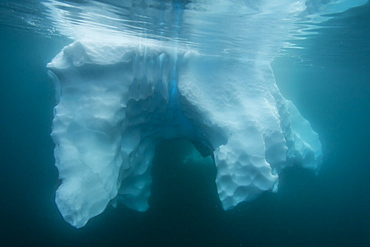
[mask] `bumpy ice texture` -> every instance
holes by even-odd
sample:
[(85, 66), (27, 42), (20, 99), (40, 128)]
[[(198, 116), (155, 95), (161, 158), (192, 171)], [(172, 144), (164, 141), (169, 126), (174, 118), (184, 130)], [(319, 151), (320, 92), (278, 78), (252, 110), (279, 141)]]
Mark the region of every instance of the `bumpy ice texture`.
[(265, 191), (277, 189), (279, 172), (285, 167), (297, 164), (316, 170), (320, 164), (321, 146), (317, 135), (291, 102), (284, 99), (277, 88), (269, 62), (245, 60), (237, 58), (201, 55), (194, 51), (171, 49), (153, 45), (101, 44), (84, 41), (76, 41), (62, 50), (48, 65), (51, 76), (55, 84), (58, 103), (54, 113), (52, 137), (56, 145), (55, 152), (56, 163), (62, 183), (56, 193), (56, 202), (65, 220), (77, 228), (83, 227), (89, 219), (101, 213), (112, 200), (121, 202), (130, 208), (140, 211), (147, 211), (151, 180), (150, 169), (155, 147), (162, 139), (183, 138), (190, 139), (204, 156), (211, 155), (217, 168), (216, 182), (219, 196), (225, 210), (231, 209), (239, 203), (251, 200)]

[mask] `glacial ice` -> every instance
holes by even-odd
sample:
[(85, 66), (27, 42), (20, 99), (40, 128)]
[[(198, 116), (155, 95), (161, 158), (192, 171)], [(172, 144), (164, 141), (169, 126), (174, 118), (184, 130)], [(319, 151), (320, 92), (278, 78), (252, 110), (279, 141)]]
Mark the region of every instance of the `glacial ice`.
[(63, 182), (57, 191), (56, 202), (66, 221), (76, 227), (83, 227), (89, 219), (101, 213), (112, 199), (116, 200), (135, 210), (144, 211), (148, 209), (151, 179), (150, 168), (155, 146), (163, 139), (188, 138), (205, 156), (212, 155), (217, 168), (216, 184), (223, 207), (228, 210), (241, 202), (253, 199), (264, 191), (272, 189), (277, 183), (280, 170), (291, 165), (298, 159), (303, 166), (317, 170), (322, 150), (317, 134), (311, 130), (309, 123), (301, 117), (294, 105), (282, 97), (275, 83), (269, 62), (263, 64), (231, 58), (217, 58), (200, 55), (193, 51), (179, 51), (176, 55), (169, 49), (153, 46), (141, 47), (137, 46), (100, 44), (78, 41), (66, 47), (48, 65), (51, 76), (56, 84), (58, 103), (55, 107), (52, 136), (56, 145), (55, 156), (60, 178)]
[[(254, 44), (248, 53), (236, 57), (237, 49), (225, 56), (212, 53), (212, 49), (198, 50), (194, 47), (157, 42), (151, 38), (104, 35), (96, 39), (97, 32), (80, 28), (53, 5), (56, 0), (50, 0), (49, 7), (54, 17), (59, 18), (55, 23), (62, 23), (60, 29), (64, 34), (78, 29), (73, 43), (67, 46), (48, 64), (49, 74), (55, 84), (57, 104), (54, 110), (52, 137), (55, 143), (55, 162), (62, 182), (56, 193), (56, 203), (65, 220), (77, 228), (83, 227), (91, 218), (102, 213), (110, 202), (119, 202), (134, 210), (147, 211), (151, 182), (151, 165), (156, 145), (164, 139), (184, 138), (190, 140), (203, 156), (212, 156), (217, 170), (216, 183), (219, 197), (225, 210), (231, 209), (241, 202), (252, 200), (265, 191), (277, 191), (279, 173), (286, 167), (297, 165), (317, 171), (321, 163), (321, 146), (318, 136), (292, 103), (282, 96), (275, 82), (274, 75), (270, 65), (276, 50), (282, 47), (292, 26), (287, 20), (309, 8), (308, 2), (288, 0), (272, 2), (256, 1), (249, 11), (261, 11), (263, 15), (249, 15), (250, 21), (240, 25), (246, 27), (243, 34), (249, 45)], [(202, 12), (196, 19), (190, 16), (199, 13), (190, 9), (202, 9), (207, 6), (210, 13), (223, 12), (231, 18), (235, 18), (227, 12), (231, 7), (236, 9), (233, 1), (225, 0), (212, 4), (207, 1), (191, 1), (188, 12), (181, 13), (185, 28), (193, 30), (203, 30), (216, 23), (203, 21), (206, 17)], [(279, 10), (277, 15), (271, 9)], [(156, 9), (152, 15), (159, 15)]]

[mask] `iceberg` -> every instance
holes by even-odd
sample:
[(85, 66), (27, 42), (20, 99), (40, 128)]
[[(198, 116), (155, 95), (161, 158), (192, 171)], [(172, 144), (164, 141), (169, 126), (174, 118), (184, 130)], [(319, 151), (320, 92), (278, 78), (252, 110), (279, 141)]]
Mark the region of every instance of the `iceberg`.
[[(55, 162), (62, 182), (56, 193), (56, 203), (64, 219), (76, 228), (81, 228), (92, 218), (102, 213), (110, 203), (122, 203), (129, 208), (139, 211), (147, 211), (151, 182), (151, 163), (157, 146), (162, 140), (182, 138), (190, 140), (202, 155), (212, 157), (217, 170), (215, 182), (222, 205), (225, 210), (231, 209), (241, 202), (253, 200), (265, 191), (277, 191), (280, 172), (287, 167), (295, 165), (318, 171), (321, 163), (321, 146), (318, 136), (292, 103), (282, 96), (276, 84), (271, 66), (271, 62), (294, 28), (294, 20), (308, 9), (312, 11), (319, 3), (309, 8), (308, 2), (288, 0), (280, 1), (172, 1), (163, 2), (152, 0), (151, 4), (162, 4), (160, 8), (144, 8), (140, 14), (156, 19), (159, 23), (176, 22), (175, 33), (180, 34), (180, 25), (187, 31), (199, 34), (187, 38), (193, 42), (183, 44), (180, 39), (173, 41), (154, 39), (147, 33), (145, 37), (138, 37), (129, 32), (123, 34), (100, 27), (100, 33), (90, 24), (88, 29), (71, 20), (59, 1), (45, 2), (61, 32), (75, 41), (66, 47), (46, 66), (55, 85), (57, 104), (54, 109), (52, 136), (55, 146)], [(232, 21), (237, 10), (247, 14), (245, 23), (235, 23), (248, 50), (241, 51), (223, 42), (215, 41), (202, 49), (190, 44), (204, 42), (202, 30), (211, 29), (220, 22), (208, 21), (221, 13)], [(95, 14), (106, 9), (91, 4), (83, 10)], [(333, 12), (336, 0), (327, 7)], [(213, 44), (222, 54), (214, 52)], [(342, 1), (338, 6), (342, 10), (344, 5)], [(113, 19), (111, 11), (108, 16)]]
[(66, 47), (48, 66), (57, 90), (58, 103), (54, 112), (52, 137), (55, 143), (55, 158), (62, 184), (57, 191), (56, 202), (66, 221), (77, 227), (83, 227), (90, 218), (101, 213), (112, 199), (119, 201), (128, 207), (140, 211), (148, 209), (151, 179), (150, 169), (155, 147), (163, 139), (185, 138), (190, 140), (204, 156), (212, 155), (217, 169), (216, 184), (223, 207), (228, 210), (241, 202), (253, 199), (264, 191), (273, 189), (277, 185), (279, 172), (285, 167), (296, 163), (312, 169), (318, 169), (321, 152), (321, 146), (317, 135), (306, 120), (302, 118), (292, 103), (284, 99), (276, 86), (270, 65), (242, 61), (238, 59), (201, 56), (192, 51), (174, 53), (170, 50), (156, 46), (138, 47), (125, 45), (121, 46), (81, 42), (77, 41)]

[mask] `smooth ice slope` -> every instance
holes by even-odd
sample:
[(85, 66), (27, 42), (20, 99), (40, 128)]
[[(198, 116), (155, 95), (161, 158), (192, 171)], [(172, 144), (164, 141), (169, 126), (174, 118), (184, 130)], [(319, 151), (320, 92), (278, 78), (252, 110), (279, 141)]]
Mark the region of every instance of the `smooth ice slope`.
[(321, 154), (317, 134), (312, 131), (307, 121), (303, 119), (293, 105), (281, 96), (275, 84), (270, 65), (243, 61), (239, 59), (202, 56), (193, 51), (173, 53), (173, 50), (154, 46), (111, 45), (82, 42), (75, 42), (65, 48), (48, 66), (57, 89), (58, 104), (55, 108), (52, 137), (56, 144), (55, 155), (60, 178), (63, 182), (57, 191), (56, 202), (66, 221), (77, 227), (83, 227), (89, 219), (101, 213), (111, 200), (115, 199), (136, 210), (143, 211), (147, 209), (151, 180), (150, 169), (155, 147), (162, 139), (189, 138), (203, 154), (213, 156), (217, 167), (216, 183), (224, 209), (230, 209), (240, 202), (251, 200), (264, 191), (270, 190), (277, 184), (279, 171), (299, 159), (299, 163), (316, 170)]

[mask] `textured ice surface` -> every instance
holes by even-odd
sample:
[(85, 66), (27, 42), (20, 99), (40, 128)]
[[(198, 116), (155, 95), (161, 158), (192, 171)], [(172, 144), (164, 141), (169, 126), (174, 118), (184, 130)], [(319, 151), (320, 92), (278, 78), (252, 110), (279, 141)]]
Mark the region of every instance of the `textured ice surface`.
[(231, 58), (217, 58), (200, 55), (192, 51), (174, 53), (169, 49), (153, 46), (115, 45), (81, 42), (76, 42), (64, 48), (48, 66), (57, 89), (58, 104), (55, 108), (52, 136), (56, 145), (55, 152), (56, 163), (62, 183), (56, 193), (56, 203), (67, 222), (81, 228), (92, 217), (101, 213), (113, 198), (133, 209), (143, 211), (147, 209), (151, 180), (150, 169), (155, 147), (162, 139), (186, 138), (192, 141), (204, 155), (213, 155), (217, 170), (216, 185), (224, 209), (231, 209), (240, 202), (251, 200), (264, 191), (270, 190), (277, 184), (279, 171), (283, 168), (297, 162), (305, 167), (316, 169), (319, 163), (321, 148), (317, 134), (311, 130), (309, 123), (300, 116), (294, 105), (282, 97), (275, 83), (269, 63), (259, 63)]
[[(231, 209), (240, 202), (252, 200), (265, 191), (277, 189), (279, 173), (287, 166), (298, 165), (317, 171), (321, 162), (321, 145), (317, 135), (291, 102), (284, 99), (276, 85), (270, 63), (289, 36), (289, 30), (294, 29), (293, 21), (301, 14), (312, 18), (319, 10), (325, 13), (338, 12), (365, 1), (330, 1), (329, 5), (316, 1), (254, 1), (208, 0), (187, 2), (186, 11), (170, 1), (161, 3), (160, 8), (137, 7), (132, 0), (123, 3), (128, 5), (123, 7), (133, 19), (145, 16), (150, 20), (165, 28), (153, 34), (158, 37), (171, 28), (166, 24), (175, 23), (172, 34), (184, 35), (185, 42), (175, 38), (170, 42), (166, 39), (153, 39), (148, 29), (147, 37), (136, 36), (130, 30), (120, 33), (105, 30), (108, 25), (84, 25), (83, 18), (75, 23), (66, 9), (75, 7), (53, 0), (46, 2), (60, 32), (76, 40), (70, 45), (65, 47), (48, 65), (50, 75), (55, 84), (57, 100), (54, 115), (52, 137), (55, 143), (55, 160), (62, 183), (56, 194), (56, 202), (65, 220), (77, 228), (82, 227), (93, 217), (101, 213), (110, 202), (120, 202), (133, 209), (140, 211), (147, 211), (151, 180), (151, 164), (156, 145), (163, 139), (185, 138), (193, 142), (202, 155), (213, 157), (217, 170), (216, 181), (219, 197), (225, 210)], [(106, 16), (109, 21), (120, 20), (118, 15), (92, 1), (81, 12), (92, 20)], [(220, 33), (220, 39), (207, 40), (207, 34)], [(223, 35), (231, 39), (232, 46), (224, 39)], [(153, 6), (161, 2), (147, 1)], [(138, 32), (144, 28), (140, 27), (134, 30)], [(220, 15), (225, 21), (220, 22)]]

